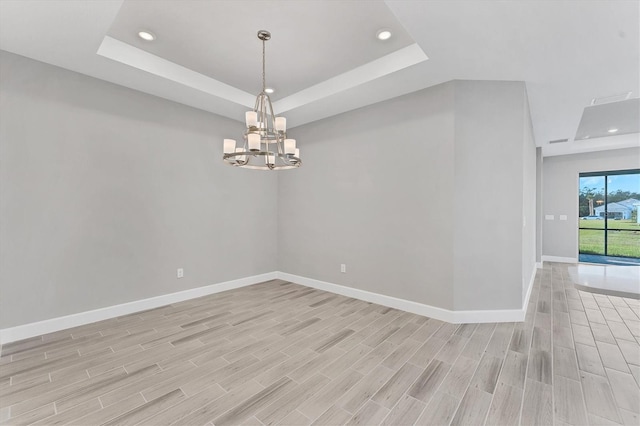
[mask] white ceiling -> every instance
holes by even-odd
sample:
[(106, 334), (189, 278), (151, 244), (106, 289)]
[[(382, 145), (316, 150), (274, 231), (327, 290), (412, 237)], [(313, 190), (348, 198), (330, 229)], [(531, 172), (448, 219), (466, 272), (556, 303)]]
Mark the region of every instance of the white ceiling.
[[(257, 94), (261, 89), (261, 60), (262, 42), (256, 37), (257, 30), (266, 29), (272, 31), (272, 39), (266, 43), (267, 71), (267, 84), (277, 90), (270, 98), (277, 99), (287, 96), (413, 44), (413, 41), (385, 4), (379, 1), (315, 2), (271, 0), (256, 2), (237, 1), (224, 3), (223, 8), (217, 0), (189, 1), (185, 7), (185, 1), (164, 1), (161, 7), (149, 7), (148, 2), (125, 0), (108, 33), (111, 37), (249, 93)], [(382, 26), (393, 30), (395, 36), (383, 44), (373, 37)], [(137, 37), (137, 29), (148, 28), (158, 37), (152, 44)], [(289, 23), (305, 23), (293, 26)]]
[[(640, 146), (638, 133), (573, 141), (584, 110), (593, 99), (631, 92), (636, 99), (640, 91), (640, 1), (539, 1), (425, 0), (421, 1), (243, 0), (99, 0), (0, 0), (0, 49), (5, 50), (238, 120), (253, 103), (260, 86), (260, 43), (255, 36), (258, 29), (268, 29), (274, 36), (267, 44), (267, 84), (276, 87), (274, 109), (287, 117), (290, 128), (454, 79), (526, 81), (536, 141), (546, 155)], [(134, 36), (141, 29), (151, 30), (159, 37), (154, 43), (144, 43)], [(374, 39), (377, 28), (392, 28), (395, 36), (386, 43)], [(616, 127), (615, 118), (596, 117), (593, 125)], [(550, 145), (547, 141), (566, 138), (570, 142)]]

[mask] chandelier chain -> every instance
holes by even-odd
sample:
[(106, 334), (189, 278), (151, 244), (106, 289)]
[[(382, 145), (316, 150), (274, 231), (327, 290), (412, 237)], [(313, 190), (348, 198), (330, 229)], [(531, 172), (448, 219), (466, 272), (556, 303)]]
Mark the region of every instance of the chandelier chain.
[(262, 92), (264, 92), (266, 88), (265, 65), (266, 60), (265, 51), (265, 40), (262, 40)]

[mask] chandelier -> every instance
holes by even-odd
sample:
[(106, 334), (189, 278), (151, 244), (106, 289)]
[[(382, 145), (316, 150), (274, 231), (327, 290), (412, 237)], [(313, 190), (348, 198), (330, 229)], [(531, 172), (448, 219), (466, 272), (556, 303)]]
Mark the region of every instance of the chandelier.
[(295, 139), (288, 139), (286, 133), (286, 118), (275, 116), (270, 98), (266, 92), (265, 67), (265, 42), (271, 38), (270, 32), (265, 30), (259, 30), (257, 36), (262, 42), (262, 91), (257, 97), (253, 110), (246, 112), (245, 118), (246, 122), (246, 129), (243, 136), (242, 146), (236, 146), (236, 139), (224, 139), (223, 152), (223, 160), (232, 166), (262, 170), (277, 170), (297, 168), (302, 164)]

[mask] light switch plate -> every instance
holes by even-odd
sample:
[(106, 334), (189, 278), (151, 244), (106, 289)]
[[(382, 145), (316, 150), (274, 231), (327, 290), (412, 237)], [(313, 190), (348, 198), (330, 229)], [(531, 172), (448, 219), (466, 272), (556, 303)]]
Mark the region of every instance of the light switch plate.
[(554, 215), (545, 215), (545, 220), (553, 220), (555, 219)]

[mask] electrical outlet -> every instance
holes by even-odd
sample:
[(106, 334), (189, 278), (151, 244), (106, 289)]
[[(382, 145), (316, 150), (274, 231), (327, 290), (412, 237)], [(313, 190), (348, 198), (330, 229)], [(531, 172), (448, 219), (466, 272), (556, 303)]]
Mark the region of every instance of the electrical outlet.
[(184, 276), (184, 269), (182, 268), (178, 268), (177, 271), (177, 278), (183, 278)]
[(341, 264), (340, 271), (341, 269), (341, 273), (346, 273), (346, 264)]

